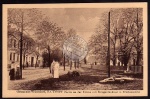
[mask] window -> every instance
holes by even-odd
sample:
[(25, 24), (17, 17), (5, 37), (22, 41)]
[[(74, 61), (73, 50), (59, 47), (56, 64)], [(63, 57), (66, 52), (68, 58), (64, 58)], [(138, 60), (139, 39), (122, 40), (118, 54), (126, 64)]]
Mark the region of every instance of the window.
[(10, 53), (10, 60), (12, 60), (12, 53)]
[(10, 42), (10, 47), (12, 47), (13, 39), (11, 39)]
[(19, 61), (19, 53), (17, 56), (17, 61)]
[(29, 57), (26, 57), (26, 63), (28, 58)]
[(13, 59), (15, 62), (15, 53), (13, 53)]
[(14, 48), (16, 48), (16, 40), (14, 40)]

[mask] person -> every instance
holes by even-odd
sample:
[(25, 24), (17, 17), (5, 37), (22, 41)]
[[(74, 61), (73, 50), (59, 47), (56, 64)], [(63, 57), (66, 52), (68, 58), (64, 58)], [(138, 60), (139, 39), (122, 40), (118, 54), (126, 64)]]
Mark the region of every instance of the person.
[(57, 60), (56, 59), (54, 66), (54, 78), (59, 78), (59, 64)]
[(51, 72), (53, 78), (54, 76), (54, 67), (55, 61), (53, 59), (53, 62), (51, 64)]
[(16, 75), (16, 79), (20, 79), (20, 75), (19, 64), (17, 64)]
[(56, 58), (54, 58), (52, 64), (51, 65), (52, 77), (55, 78), (59, 78), (59, 64)]
[(11, 68), (9, 73), (10, 79), (11, 80), (15, 80), (15, 68), (14, 64), (15, 66), (14, 62), (14, 60), (11, 65)]

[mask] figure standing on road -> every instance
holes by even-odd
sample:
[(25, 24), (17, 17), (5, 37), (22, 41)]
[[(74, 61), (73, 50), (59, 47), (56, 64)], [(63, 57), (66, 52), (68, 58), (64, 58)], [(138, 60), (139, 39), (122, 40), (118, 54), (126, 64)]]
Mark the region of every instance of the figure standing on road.
[(56, 58), (55, 57), (51, 65), (51, 69), (53, 78), (59, 78), (59, 64)]
[(15, 80), (15, 66), (14, 62), (12, 62), (10, 72), (9, 71), (10, 80)]
[(59, 78), (59, 65), (58, 61), (56, 61), (54, 67), (54, 78)]
[(20, 69), (19, 71), (20, 67), (18, 63), (17, 65), (16, 74), (16, 79), (20, 79)]
[(52, 61), (50, 68), (51, 68), (51, 72), (53, 78), (54, 76), (54, 69), (55, 61), (53, 59), (53, 63)]

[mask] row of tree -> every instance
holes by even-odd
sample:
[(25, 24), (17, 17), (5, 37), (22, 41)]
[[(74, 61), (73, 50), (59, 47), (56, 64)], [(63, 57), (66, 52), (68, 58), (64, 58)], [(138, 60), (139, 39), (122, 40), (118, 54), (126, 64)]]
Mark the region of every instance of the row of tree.
[[(62, 48), (64, 40), (65, 40), (70, 37), (76, 35), (76, 31), (73, 29), (68, 30), (66, 33), (64, 31), (61, 26), (60, 28), (55, 22), (52, 22), (48, 16), (44, 15), (37, 9), (33, 8), (29, 9), (9, 8), (8, 11), (8, 17), (7, 15), (8, 23), (8, 27), (14, 27), (17, 33), (18, 32), (22, 34), (22, 35), (26, 35), (25, 34), (34, 38), (34, 42), (35, 42), (33, 46), (36, 46), (38, 50), (40, 49), (43, 53), (42, 52), (43, 61), (43, 65), (46, 66), (50, 66), (51, 63), (54, 57), (58, 59), (58, 61), (61, 61), (63, 58), (63, 53)], [(20, 42), (23, 42), (20, 35)], [(25, 49), (20, 50), (24, 52)], [(38, 53), (37, 60), (39, 56), (39, 54)], [(10, 34), (11, 35), (15, 36), (16, 35)], [(24, 54), (25, 56), (25, 53)]]
[[(124, 64), (124, 68), (126, 69), (130, 59), (131, 59), (131, 54), (135, 52), (136, 52), (136, 65), (140, 65), (140, 62), (142, 58), (143, 48), (143, 22), (142, 9), (140, 8), (123, 8), (121, 9), (111, 9), (110, 12), (110, 37), (111, 59), (113, 63), (114, 67), (116, 64), (116, 58), (120, 58), (118, 59)], [(100, 21), (101, 23), (97, 26), (94, 36), (93, 34), (89, 42), (90, 48), (92, 51), (92, 53), (97, 53), (98, 57), (105, 61), (106, 61), (107, 52), (108, 32), (108, 14), (106, 13), (104, 13), (101, 18)], [(94, 48), (96, 49), (93, 49)]]

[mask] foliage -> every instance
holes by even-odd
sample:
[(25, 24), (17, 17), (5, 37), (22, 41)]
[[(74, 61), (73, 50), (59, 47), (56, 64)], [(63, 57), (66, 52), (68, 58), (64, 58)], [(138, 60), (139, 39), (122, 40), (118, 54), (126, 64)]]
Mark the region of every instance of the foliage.
[(50, 62), (50, 65), (54, 59), (58, 61), (60, 63), (61, 62), (63, 57), (62, 52), (63, 51), (58, 48), (56, 48), (56, 49), (52, 51), (50, 59), (49, 57), (49, 53), (47, 52), (43, 52), (42, 56), (43, 58), (43, 67), (47, 67), (48, 66), (49, 68), (48, 62)]
[[(116, 60), (118, 52), (120, 54), (119, 59), (125, 66), (125, 69), (131, 57), (131, 53), (136, 51), (133, 49), (136, 49), (137, 55), (137, 65), (139, 64), (138, 61), (141, 60), (139, 56), (142, 52), (143, 47), (142, 45), (143, 39), (142, 32), (143, 20), (142, 13), (142, 9), (138, 8), (131, 8), (125, 9), (127, 8), (124, 8), (120, 9), (111, 9), (110, 12), (110, 36), (111, 60), (112, 60), (114, 65), (116, 64)], [(100, 21), (101, 21), (103, 25), (100, 24), (96, 29), (95, 33), (91, 38), (89, 42), (89, 45), (91, 49), (91, 53), (92, 52), (98, 55), (99, 55), (99, 58), (103, 59), (100, 56), (105, 56), (104, 57), (103, 60), (105, 60), (107, 55), (106, 56), (107, 50), (107, 41), (108, 31), (108, 13), (104, 13)], [(104, 48), (105, 50), (102, 49)], [(137, 47), (138, 45), (138, 49)]]

